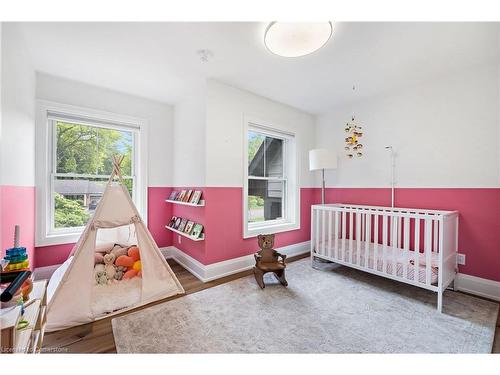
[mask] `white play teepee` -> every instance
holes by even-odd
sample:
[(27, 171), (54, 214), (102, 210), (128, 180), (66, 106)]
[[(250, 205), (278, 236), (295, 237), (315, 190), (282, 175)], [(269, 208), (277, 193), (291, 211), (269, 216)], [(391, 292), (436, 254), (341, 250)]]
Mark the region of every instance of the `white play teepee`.
[[(56, 270), (49, 283), (48, 290), (47, 330), (52, 331), (82, 324), (129, 309), (184, 292), (181, 285), (158, 248), (146, 226), (143, 222), (123, 182), (120, 167), (123, 157), (113, 157), (114, 168), (105, 190), (92, 218), (87, 225), (68, 260)], [(135, 282), (119, 282), (108, 285), (96, 285), (94, 274), (94, 260), (96, 248), (101, 243), (115, 243), (139, 246), (142, 266), (142, 277)], [(103, 296), (113, 296), (105, 301), (106, 307), (105, 311), (94, 308), (97, 300)], [(117, 176), (119, 181), (113, 181)]]

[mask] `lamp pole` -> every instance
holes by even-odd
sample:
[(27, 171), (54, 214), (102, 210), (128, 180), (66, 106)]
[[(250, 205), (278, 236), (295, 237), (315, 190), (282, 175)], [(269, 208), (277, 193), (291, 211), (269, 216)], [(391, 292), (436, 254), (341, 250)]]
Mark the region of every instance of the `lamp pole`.
[(322, 205), (326, 204), (325, 203), (325, 170), (323, 167), (322, 172)]

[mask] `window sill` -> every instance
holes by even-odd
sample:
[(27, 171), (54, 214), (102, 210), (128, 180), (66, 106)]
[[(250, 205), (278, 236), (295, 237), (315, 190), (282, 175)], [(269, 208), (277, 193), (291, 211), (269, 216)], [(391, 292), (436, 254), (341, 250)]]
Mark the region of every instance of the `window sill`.
[(43, 238), (36, 239), (35, 246), (38, 247), (51, 246), (58, 245), (71, 244), (76, 243), (79, 239), (83, 231), (70, 233), (52, 234), (48, 235)]
[(257, 237), (260, 234), (272, 234), (286, 232), (300, 229), (300, 224), (296, 223), (285, 222), (285, 223), (274, 224), (258, 226), (250, 228), (245, 228), (243, 236), (244, 239)]

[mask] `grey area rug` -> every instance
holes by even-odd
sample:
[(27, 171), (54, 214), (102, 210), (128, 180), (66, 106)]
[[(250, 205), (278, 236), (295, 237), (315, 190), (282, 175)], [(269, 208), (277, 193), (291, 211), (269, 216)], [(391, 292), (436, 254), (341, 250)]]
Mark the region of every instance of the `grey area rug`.
[(445, 292), (443, 314), (436, 312), (436, 294), (425, 290), (333, 264), (316, 263), (320, 270), (311, 268), (309, 258), (288, 264), (287, 270), (288, 288), (283, 287), (271, 276), (266, 278), (267, 287), (262, 291), (251, 276), (236, 280), (111, 320), (118, 353), (487, 353), (491, 352), (499, 304), (451, 291)]

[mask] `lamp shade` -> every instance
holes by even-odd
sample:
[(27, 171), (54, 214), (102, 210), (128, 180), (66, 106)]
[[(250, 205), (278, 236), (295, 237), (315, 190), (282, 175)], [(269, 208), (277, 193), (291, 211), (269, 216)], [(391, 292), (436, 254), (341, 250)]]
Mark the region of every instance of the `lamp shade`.
[(309, 151), (309, 167), (310, 171), (316, 170), (327, 169), (337, 169), (337, 159), (336, 155), (332, 150), (324, 149), (314, 149)]

